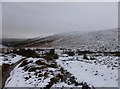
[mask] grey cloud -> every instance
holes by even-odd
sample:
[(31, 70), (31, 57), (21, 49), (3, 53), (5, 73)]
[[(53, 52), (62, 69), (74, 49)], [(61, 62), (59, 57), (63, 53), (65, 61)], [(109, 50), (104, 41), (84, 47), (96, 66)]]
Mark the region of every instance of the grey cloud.
[(59, 33), (69, 31), (74, 31), (78, 30), (82, 31), (93, 30), (102, 30), (106, 29), (117, 28), (118, 24), (118, 8), (117, 3), (113, 2), (90, 2), (84, 3), (80, 2), (76, 3), (70, 2), (60, 2), (56, 3), (52, 2), (40, 2), (36, 3), (34, 2), (28, 3), (16, 2), (18, 3), (12, 2), (8, 2), (10, 3), (4, 2), (2, 6), (2, 10), (3, 18), (2, 16), (3, 22), (2, 21), (3, 27), (3, 37), (32, 37), (43, 36), (51, 34)]

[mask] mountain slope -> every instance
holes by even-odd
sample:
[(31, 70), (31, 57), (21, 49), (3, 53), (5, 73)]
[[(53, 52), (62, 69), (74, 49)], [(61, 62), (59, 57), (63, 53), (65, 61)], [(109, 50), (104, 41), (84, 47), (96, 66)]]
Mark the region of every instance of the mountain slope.
[(112, 29), (108, 30), (97, 31), (87, 32), (82, 32), (78, 31), (66, 33), (62, 33), (49, 36), (42, 38), (37, 38), (37, 40), (34, 40), (29, 43), (24, 44), (24, 46), (31, 47), (36, 47), (34, 46), (43, 47), (54, 47), (58, 48), (62, 47), (73, 48), (78, 48), (82, 50), (86, 50), (99, 51), (117, 51), (118, 49), (118, 29)]
[(102, 51), (107, 51), (118, 50), (118, 30), (116, 29), (111, 30), (97, 31), (85, 33), (76, 32), (76, 35), (74, 32), (74, 35), (71, 35), (64, 38), (62, 38), (54, 42), (53, 41), (53, 46), (60, 46), (67, 47), (72, 48), (70, 47), (74, 48), (78, 48), (82, 50), (86, 50), (89, 49), (87, 50)]

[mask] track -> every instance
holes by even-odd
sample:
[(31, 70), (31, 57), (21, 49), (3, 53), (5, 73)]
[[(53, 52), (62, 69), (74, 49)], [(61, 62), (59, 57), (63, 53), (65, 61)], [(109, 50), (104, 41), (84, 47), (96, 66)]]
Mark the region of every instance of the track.
[(24, 58), (20, 60), (14, 64), (13, 64), (6, 68), (2, 71), (2, 88), (4, 88), (6, 80), (7, 80), (10, 75), (10, 72), (19, 64), (25, 59), (27, 58)]

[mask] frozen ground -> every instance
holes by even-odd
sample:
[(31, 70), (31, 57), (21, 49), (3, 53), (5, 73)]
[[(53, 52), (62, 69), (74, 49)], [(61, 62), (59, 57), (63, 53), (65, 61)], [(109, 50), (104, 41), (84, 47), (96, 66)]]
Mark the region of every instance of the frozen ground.
[[(21, 69), (23, 68), (18, 68), (19, 64), (18, 66), (16, 66), (14, 70), (10, 73), (10, 76), (6, 82), (5, 88), (6, 87), (45, 87), (45, 85), (49, 84), (46, 82), (49, 82), (50, 78), (50, 77), (46, 79), (41, 78), (41, 80), (38, 80), (38, 78), (36, 78), (35, 74), (34, 76), (35, 72), (27, 73), (29, 72), (23, 72), (25, 71)], [(30, 76), (32, 77), (28, 80), (25, 79), (25, 77), (29, 77)]]
[(3, 54), (0, 54), (0, 65), (4, 64), (2, 63), (9, 64), (13, 64), (22, 59), (23, 58), (25, 57), (19, 56), (21, 55), (11, 54), (5, 54), (7, 55)]
[[(27, 58), (26, 60), (14, 68), (12, 72), (11, 71), (10, 76), (7, 80), (5, 84), (5, 87), (45, 87), (51, 84), (49, 83), (52, 83), (52, 85), (51, 87), (62, 87), (60, 86), (64, 87), (62, 86), (67, 87), (71, 87), (75, 86), (73, 84), (69, 85), (68, 86), (67, 82), (65, 83), (63, 79), (63, 82), (61, 82), (59, 77), (56, 76), (61, 75), (65, 76), (61, 73), (60, 67), (61, 68), (60, 66), (53, 65), (53, 62), (49, 62), (49, 63), (42, 58)], [(21, 66), (21, 65), (25, 64), (23, 63), (27, 63), (23, 66)], [(67, 79), (69, 78), (65, 77), (67, 81)], [(39, 62), (41, 61), (42, 63)], [(34, 69), (35, 67), (35, 71)], [(41, 64), (38, 64), (39, 63)], [(45, 66), (46, 65), (48, 66)], [(54, 66), (51, 66), (52, 65)]]
[[(42, 65), (38, 65), (34, 62), (41, 60), (39, 61), (43, 61), (46, 62), (41, 58), (29, 58), (27, 59), (26, 59), (29, 64), (25, 65), (28, 67), (29, 67), (29, 68), (26, 72), (24, 69), (26, 67), (20, 67), (21, 64), (15, 67), (14, 69), (10, 74), (10, 76), (6, 82), (5, 88), (6, 87), (45, 87), (48, 83), (49, 81), (50, 83), (50, 79), (58, 73), (60, 72), (55, 68), (50, 68), (44, 67), (44, 69)], [(37, 69), (34, 71), (31, 70), (30, 72), (30, 68), (33, 68), (35, 67), (39, 68)], [(46, 73), (46, 75), (47, 73), (46, 78), (44, 74)], [(40, 69), (42, 66), (42, 68), (40, 71), (39, 67)], [(52, 72), (53, 74), (50, 73)]]
[[(89, 83), (87, 84), (94, 85), (96, 87), (102, 87), (100, 86), (105, 87), (117, 87), (117, 82), (118, 84), (117, 79), (118, 75), (116, 74), (118, 73), (117, 70), (112, 71), (109, 69), (108, 69), (104, 66), (97, 66), (93, 64), (90, 64), (86, 65), (86, 63), (81, 63), (77, 61), (67, 61), (65, 65), (63, 65), (63, 63), (59, 61), (58, 63), (60, 64), (67, 70), (75, 76), (76, 76), (77, 80), (83, 82), (81, 81), (85, 82)], [(98, 71), (100, 72), (97, 72)]]
[[(96, 87), (118, 87), (118, 72), (117, 61), (118, 57), (111, 57), (107, 56), (101, 57), (100, 56), (96, 58), (100, 60), (98, 62), (97, 60), (94, 64), (94, 61), (91, 61), (85, 60), (80, 57), (78, 57), (78, 60), (73, 59), (75, 58), (68, 57), (64, 58), (66, 57), (60, 57), (57, 61), (58, 65), (59, 64), (65, 69), (71, 73), (76, 77), (79, 82), (87, 82), (87, 83)], [(111, 65), (111, 64), (112, 62), (114, 66), (113, 68)], [(69, 60), (72, 59), (74, 60)]]
[[(88, 60), (82, 59), (82, 56), (75, 56), (71, 57), (64, 54), (56, 60), (58, 67), (59, 65), (69, 72), (74, 76), (75, 76), (76, 80), (77, 81), (81, 83), (82, 82), (86, 82), (88, 85), (98, 87), (117, 87), (118, 85), (118, 62), (117, 64), (118, 57), (112, 56), (98, 56), (97, 55), (96, 60)], [(29, 63), (22, 67), (19, 66), (22, 64), (17, 65), (14, 69), (10, 74), (10, 76), (7, 80), (5, 86), (8, 87), (44, 87), (49, 84), (50, 80), (55, 76), (60, 73), (61, 75), (60, 68), (59, 66), (58, 68), (46, 67), (44, 66), (45, 67), (41, 69), (37, 69), (34, 71), (30, 71), (30, 68), (39, 67), (39, 68), (44, 67), (41, 65), (36, 64), (36, 61), (40, 61), (45, 63), (49, 65), (50, 63), (50, 66), (52, 62), (49, 62), (49, 63), (42, 58), (28, 58), (26, 59), (27, 61)], [(57, 83), (52, 85), (52, 87), (63, 87), (61, 86), (68, 87), (73, 87), (76, 85), (72, 84), (68, 85), (68, 83), (58, 81)], [(45, 72), (47, 73), (47, 77), (43, 75), (46, 73)], [(20, 56), (15, 56), (19, 59)], [(28, 67), (28, 69), (26, 70), (24, 69)]]

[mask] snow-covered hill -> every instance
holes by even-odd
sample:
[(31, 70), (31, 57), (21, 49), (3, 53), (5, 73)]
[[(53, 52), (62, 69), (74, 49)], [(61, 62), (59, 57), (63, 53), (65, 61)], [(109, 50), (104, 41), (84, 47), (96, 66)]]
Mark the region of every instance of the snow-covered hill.
[(61, 47), (74, 48), (78, 48), (82, 50), (100, 51), (118, 51), (118, 29), (111, 29), (109, 30), (94, 31), (88, 32), (82, 32), (78, 31), (70, 32), (62, 33), (49, 36), (42, 38), (35, 40), (34, 40), (29, 43), (27, 43), (23, 46), (31, 46), (46, 47), (57, 47), (55, 48)]
[(56, 41), (51, 44), (54, 46), (60, 46), (67, 47), (72, 48), (70, 47), (74, 48), (78, 48), (82, 50), (86, 50), (101, 51), (114, 51), (112, 50), (117, 51), (118, 49), (118, 30), (116, 29), (111, 29), (113, 30), (96, 31), (92, 32), (88, 32), (84, 33), (76, 32), (75, 33), (63, 38), (60, 38), (62, 39)]

